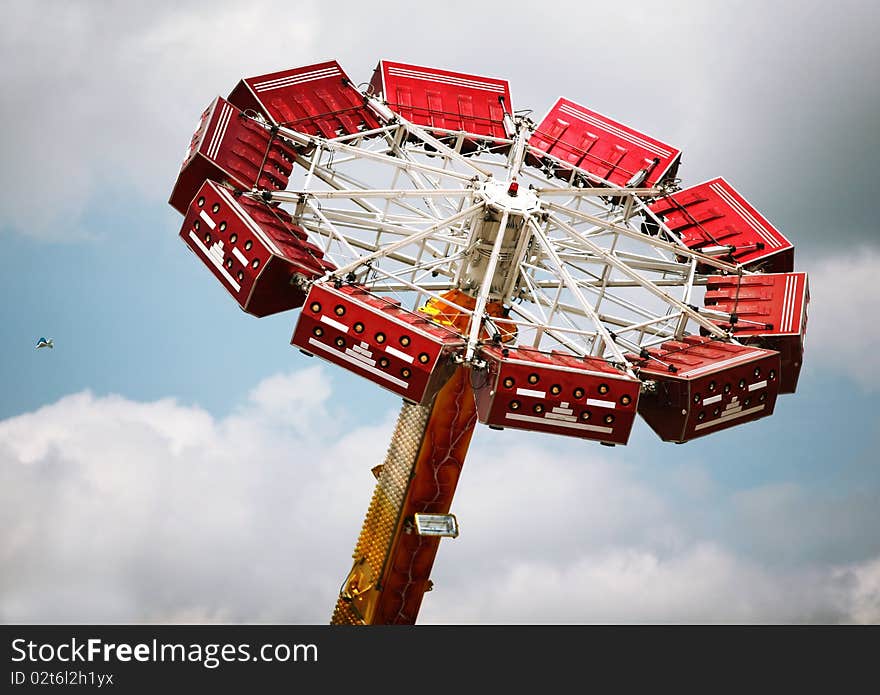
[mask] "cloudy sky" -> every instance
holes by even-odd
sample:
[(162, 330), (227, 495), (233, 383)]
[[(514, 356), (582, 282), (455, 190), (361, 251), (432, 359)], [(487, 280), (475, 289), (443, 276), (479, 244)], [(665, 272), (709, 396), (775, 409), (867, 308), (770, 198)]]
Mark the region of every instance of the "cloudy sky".
[[(371, 467), (382, 460), (400, 401), (352, 375), (306, 360), (288, 344), (295, 314), (256, 319), (242, 313), (177, 238), (181, 218), (166, 202), (196, 119), (208, 102), (246, 76), (337, 58), (357, 83), (383, 58), (509, 78), (515, 107), (542, 112), (562, 94), (682, 148), (685, 186), (723, 174), (796, 244), (796, 268), (809, 271), (812, 294), (806, 361), (797, 394), (781, 397), (773, 417), (681, 446), (660, 443), (646, 426), (637, 427), (628, 446), (611, 449), (545, 435), (477, 430), (453, 506), (463, 534), (441, 546), (421, 623), (720, 622), (880, 622), (880, 511), (878, 322), (880, 109), (880, 11), (874, 2), (834, 2), (497, 3), (337, 2), (155, 2), (147, 3), (48, 2), (7, 4), (0, 30), (0, 59), (7, 67), (2, 96), (0, 187), (0, 540), (0, 622), (254, 621), (327, 623), (372, 491)], [(32, 348), (40, 335), (55, 337), (54, 351)]]

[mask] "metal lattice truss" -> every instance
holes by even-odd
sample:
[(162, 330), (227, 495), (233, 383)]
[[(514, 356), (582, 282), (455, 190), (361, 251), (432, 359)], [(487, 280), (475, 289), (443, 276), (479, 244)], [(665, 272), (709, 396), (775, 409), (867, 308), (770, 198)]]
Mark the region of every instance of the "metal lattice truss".
[[(524, 116), (507, 119), (507, 138), (416, 126), (365, 93), (364, 97), (387, 122), (384, 127), (328, 139), (283, 127), (274, 129), (278, 137), (289, 139), (297, 147), (296, 168), (286, 192), (254, 190), (253, 197), (282, 203), (337, 269), (320, 280), (338, 279), (363, 285), (373, 292), (393, 296), (414, 310), (433, 298), (481, 321), (471, 321), (465, 360), (472, 359), (484, 331), (499, 340), (502, 330), (485, 311), (489, 301), (505, 307), (504, 332), (516, 331), (516, 345), (602, 357), (626, 366), (626, 355), (686, 334), (700, 333), (731, 339), (717, 324), (731, 315), (699, 307), (696, 295), (706, 281), (706, 268), (714, 274), (744, 272), (740, 266), (688, 247), (646, 204), (672, 190), (668, 187), (639, 188), (638, 172), (624, 188), (571, 166), (565, 179), (558, 175), (562, 162), (528, 145), (536, 125)], [(458, 305), (445, 294), (452, 290), (465, 291), (476, 299), (472, 306)]]

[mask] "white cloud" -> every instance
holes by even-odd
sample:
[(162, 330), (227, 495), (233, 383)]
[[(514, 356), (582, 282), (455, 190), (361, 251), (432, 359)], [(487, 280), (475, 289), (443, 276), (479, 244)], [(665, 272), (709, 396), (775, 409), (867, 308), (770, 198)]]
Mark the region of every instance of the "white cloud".
[(839, 569), (835, 575), (846, 587), (844, 598), (848, 603), (848, 612), (853, 622), (861, 624), (880, 624), (880, 558), (873, 561)]
[[(320, 366), (262, 380), (238, 410), (223, 419), (169, 399), (144, 404), (119, 397), (77, 393), (36, 411), (0, 422), (0, 622), (222, 621), (327, 623), (372, 491), (370, 468), (382, 459), (393, 424), (392, 413), (372, 426), (350, 426), (350, 414), (338, 406)], [(812, 561), (807, 547), (790, 563), (768, 563), (728, 543), (677, 507), (718, 497), (715, 483), (694, 471), (674, 472), (674, 485), (686, 490), (684, 503), (642, 482), (618, 452), (579, 442), (479, 429), (453, 506), (464, 529), (461, 538), (443, 543), (433, 574), (437, 589), (425, 598), (420, 622), (876, 622), (879, 614), (880, 559), (853, 550), (844, 564)], [(758, 492), (734, 506), (734, 521), (763, 519), (768, 497), (798, 498), (797, 492), (784, 488)]]
[(867, 246), (849, 253), (834, 255), (820, 259), (807, 259), (805, 269), (809, 271), (811, 297), (805, 346), (805, 364), (814, 363), (824, 369), (847, 375), (868, 392), (880, 388), (880, 369), (874, 348), (880, 343), (880, 322), (876, 321), (877, 309), (880, 304), (880, 253), (876, 247)]
[(860, 612), (865, 602), (856, 590), (844, 591), (848, 604), (840, 597), (846, 581), (815, 571), (788, 572), (770, 571), (715, 545), (701, 543), (668, 555), (649, 550), (623, 547), (596, 553), (578, 553), (573, 546), (571, 557), (555, 563), (537, 563), (524, 558), (490, 582), (470, 583), (464, 581), (451, 587), (439, 586), (437, 599), (432, 596), (423, 613), (424, 619), (470, 623), (706, 623), (789, 623), (855, 621), (871, 615)]
[(327, 411), (325, 380), (316, 368), (262, 381), (239, 412), (217, 421), (200, 409), (165, 400), (147, 404), (81, 392), (34, 412), (0, 422), (0, 514), (4, 531), (0, 543), (0, 562), (5, 568), (0, 583), (0, 620), (150, 620), (165, 621), (186, 618), (250, 621), (268, 620), (326, 622), (371, 492), (370, 468), (384, 451), (391, 422), (343, 431), (343, 417)]

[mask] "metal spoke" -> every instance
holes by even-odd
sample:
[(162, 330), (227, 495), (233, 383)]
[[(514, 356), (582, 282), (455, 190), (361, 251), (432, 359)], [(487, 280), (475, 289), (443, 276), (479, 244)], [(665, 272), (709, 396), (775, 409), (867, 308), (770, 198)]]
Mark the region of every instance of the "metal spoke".
[(552, 215), (551, 219), (561, 228), (575, 238), (580, 238), (581, 242), (621, 272), (642, 285), (648, 291), (669, 304), (677, 308), (712, 334), (723, 338), (727, 336), (717, 325), (701, 316), (693, 309), (661, 290), (648, 279), (631, 270), (628, 266), (600, 248), (587, 239), (581, 237), (563, 221)]
[[(330, 278), (357, 277), (369, 290), (414, 298), (415, 303), (454, 289), (470, 292), (474, 308), (464, 312), (475, 317), (467, 331), (465, 361), (476, 360), (490, 297), (516, 314), (525, 339), (541, 350), (552, 344), (577, 354), (604, 356), (626, 366), (625, 350), (685, 333), (690, 321), (723, 340), (731, 339), (718, 325), (724, 318), (691, 307), (695, 290), (707, 282), (697, 268), (710, 268), (717, 273), (742, 273), (740, 266), (689, 248), (656, 219), (662, 236), (650, 236), (639, 229), (640, 220), (653, 216), (645, 203), (668, 192), (661, 186), (622, 187), (529, 146), (532, 125), (523, 119), (512, 137), (500, 138), (414, 124), (368, 94), (366, 101), (385, 124), (370, 131), (328, 139), (299, 133), (279, 133), (302, 146), (295, 161), (306, 170), (305, 185), (270, 194), (273, 201), (296, 207), (295, 221), (322, 238), (322, 247), (337, 267)], [(480, 219), (508, 220), (514, 214), (521, 228), (516, 239), (499, 229), (492, 241), (481, 241)], [(519, 180), (521, 195), (534, 202), (527, 211), (510, 198), (498, 201), (500, 186)], [(482, 263), (476, 280), (464, 272), (472, 263)], [(493, 292), (489, 292), (498, 267), (506, 273)], [(472, 144), (467, 155), (461, 149), (466, 141)]]

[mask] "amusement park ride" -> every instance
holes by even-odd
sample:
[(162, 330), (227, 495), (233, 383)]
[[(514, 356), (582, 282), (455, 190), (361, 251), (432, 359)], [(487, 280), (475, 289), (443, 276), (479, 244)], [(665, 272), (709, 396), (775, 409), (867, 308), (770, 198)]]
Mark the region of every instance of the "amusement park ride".
[(778, 394), (795, 392), (802, 359), (809, 291), (806, 274), (794, 272), (793, 245), (723, 177), (682, 189), (677, 182), (680, 150), (563, 97), (537, 123), (513, 108), (508, 81), (382, 60), (369, 83), (356, 86), (335, 61), (243, 79), (226, 98), (218, 97), (204, 110), (169, 201), (185, 217), (180, 237), (245, 311), (259, 317), (302, 307), (291, 341), (303, 353), (325, 359), (399, 395), (404, 402), (385, 461), (373, 469), (377, 484), (332, 619), (333, 624), (415, 623), (440, 539), (459, 534), (450, 506), (475, 423), (564, 435), (611, 445), (626, 444), (637, 413), (664, 441), (681, 443), (772, 414)]

